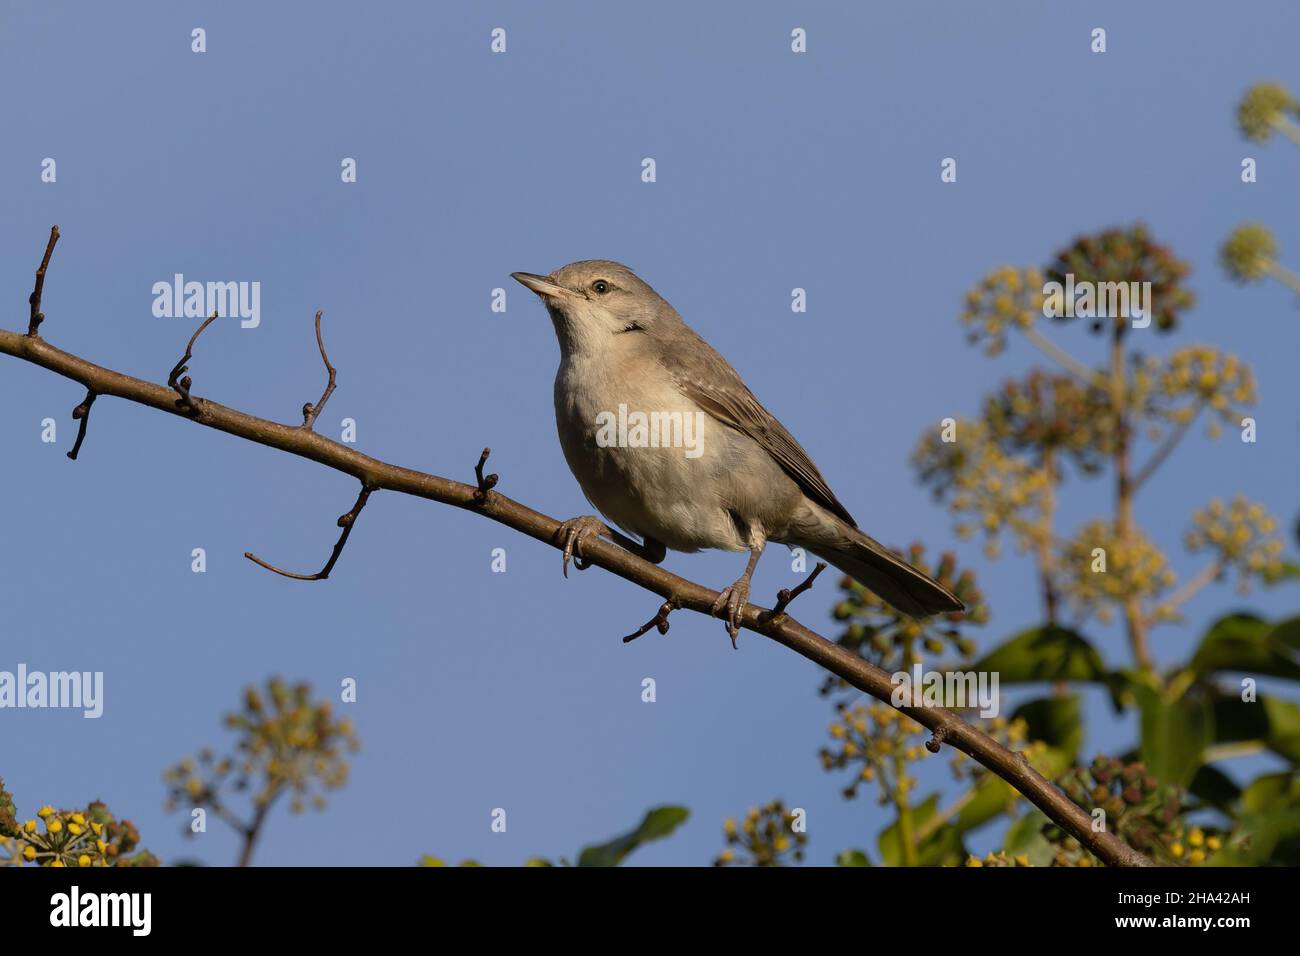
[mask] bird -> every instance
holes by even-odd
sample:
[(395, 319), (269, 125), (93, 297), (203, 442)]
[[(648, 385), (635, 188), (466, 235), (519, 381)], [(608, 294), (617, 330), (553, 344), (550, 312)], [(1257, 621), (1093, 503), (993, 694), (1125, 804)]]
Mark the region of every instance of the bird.
[(759, 401), (732, 366), (680, 317), (671, 305), (627, 266), (607, 259), (575, 261), (548, 274), (514, 272), (511, 276), (539, 297), (551, 319), (562, 353), (553, 389), (559, 441), (567, 463), (588, 501), (623, 533), (591, 514), (563, 521), (555, 539), (563, 544), (563, 570), (566, 577), (571, 557), (581, 570), (584, 540), (601, 535), (658, 565), (669, 550), (688, 553), (706, 549), (750, 552), (743, 575), (720, 593), (710, 611), (723, 620), (734, 646), (756, 566), (769, 541), (804, 549), (831, 563), (903, 614), (918, 618), (966, 610), (951, 591), (860, 530), (802, 446)]

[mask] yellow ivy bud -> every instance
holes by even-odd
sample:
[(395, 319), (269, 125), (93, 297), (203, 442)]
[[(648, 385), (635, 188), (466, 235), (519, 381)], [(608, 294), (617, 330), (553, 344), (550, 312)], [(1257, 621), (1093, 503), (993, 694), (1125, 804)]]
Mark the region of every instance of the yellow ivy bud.
[(78, 865), (81, 867), (90, 867), (92, 862), (90, 855), (82, 854), (78, 859)]

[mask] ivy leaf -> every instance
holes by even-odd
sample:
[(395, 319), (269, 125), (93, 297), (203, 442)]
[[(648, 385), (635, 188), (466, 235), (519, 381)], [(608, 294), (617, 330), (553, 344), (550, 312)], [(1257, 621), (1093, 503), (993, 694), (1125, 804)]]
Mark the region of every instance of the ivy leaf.
[(866, 853), (860, 849), (853, 848), (841, 851), (836, 858), (836, 865), (840, 867), (869, 867), (872, 865)]
[(1300, 763), (1300, 705), (1288, 700), (1271, 696), (1262, 697), (1254, 701), (1244, 701), (1239, 696), (1221, 695), (1214, 699), (1214, 741), (1218, 744), (1245, 744), (1256, 743), (1262, 748), (1266, 748), (1294, 763)]
[(679, 806), (662, 806), (650, 810), (635, 829), (607, 843), (590, 846), (581, 851), (577, 865), (581, 867), (611, 867), (619, 865), (630, 853), (644, 844), (667, 837), (689, 817), (689, 809)]
[(1225, 671), (1300, 680), (1300, 618), (1293, 618), (1275, 625), (1250, 613), (1228, 614), (1215, 622), (1205, 634), (1189, 666), (1199, 676)]
[(1003, 850), (1009, 856), (1026, 855), (1032, 866), (1039, 867), (1050, 866), (1056, 854), (1057, 847), (1043, 835), (1043, 829), (1050, 821), (1042, 812), (1035, 809), (1014, 822), (1009, 828), (1004, 839)]
[(1204, 761), (1205, 750), (1213, 738), (1214, 715), (1212, 703), (1200, 687), (1193, 686), (1185, 693), (1171, 700), (1164, 697), (1159, 689), (1148, 684), (1135, 682), (1131, 688), (1140, 709), (1140, 757), (1152, 774), (1163, 783), (1174, 786), (1186, 787)]
[(1189, 792), (1194, 796), (1228, 815), (1232, 813), (1231, 809), (1241, 795), (1241, 790), (1225, 773), (1210, 765), (1203, 765), (1197, 770), (1188, 787)]
[(1294, 866), (1300, 864), (1300, 779), (1293, 771), (1260, 776), (1243, 791), (1238, 816), (1238, 826), (1230, 845), (1212, 860), (1213, 865), (1256, 866), (1271, 863)]
[(1020, 683), (1050, 681), (1100, 681), (1105, 675), (1106, 671), (1099, 654), (1085, 638), (1075, 631), (1057, 626), (1048, 625), (1022, 632), (996, 648), (972, 666), (971, 670), (998, 672), (1000, 683)]
[(1074, 761), (1083, 742), (1084, 726), (1081, 717), (1081, 697), (1076, 694), (1065, 694), (1026, 701), (1012, 713), (1012, 720), (1021, 719), (1026, 721), (1029, 739), (1041, 741), (1064, 754), (1070, 764)]
[[(967, 856), (959, 829), (949, 825), (939, 825), (925, 838), (917, 841), (917, 864), (921, 866), (954, 866), (963, 864)], [(906, 866), (899, 822), (895, 822), (880, 832), (878, 846), (883, 863), (892, 866)], [(913, 833), (920, 831), (940, 813), (939, 804), (940, 794), (936, 792), (921, 803), (911, 807)]]

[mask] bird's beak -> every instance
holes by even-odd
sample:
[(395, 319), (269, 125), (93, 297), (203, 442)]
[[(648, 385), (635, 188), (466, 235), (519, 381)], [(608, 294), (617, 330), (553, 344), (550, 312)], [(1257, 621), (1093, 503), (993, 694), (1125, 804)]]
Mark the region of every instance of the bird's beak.
[(524, 272), (512, 272), (512, 277), (543, 298), (558, 298), (570, 295), (569, 291), (553, 283), (545, 276)]

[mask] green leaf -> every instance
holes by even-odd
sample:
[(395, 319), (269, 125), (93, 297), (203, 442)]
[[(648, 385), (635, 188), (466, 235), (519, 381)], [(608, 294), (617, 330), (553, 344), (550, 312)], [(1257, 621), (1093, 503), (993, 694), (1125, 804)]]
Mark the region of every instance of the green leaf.
[[(964, 834), (1001, 815), (1016, 812), (1019, 808), (1017, 802), (1021, 795), (1000, 777), (990, 772), (983, 775), (971, 790), (962, 798), (966, 800), (949, 825)], [(1049, 779), (1054, 779), (1072, 765), (1073, 757), (1056, 748), (1048, 747), (1037, 754), (1031, 762), (1034, 769)]]
[(1027, 722), (1029, 739), (1042, 741), (1065, 755), (1071, 763), (1076, 758), (1083, 741), (1084, 727), (1081, 717), (1081, 697), (1076, 694), (1065, 694), (1026, 701), (1012, 713), (1012, 720), (1023, 719)]
[(1204, 751), (1213, 739), (1213, 705), (1201, 688), (1193, 687), (1175, 699), (1166, 699), (1157, 687), (1135, 682), (1131, 688), (1137, 700), (1141, 715), (1139, 753), (1150, 772), (1163, 783), (1184, 788), (1204, 761)]
[(1243, 701), (1239, 696), (1221, 695), (1214, 700), (1214, 741), (1219, 744), (1255, 744), (1270, 750), (1293, 763), (1300, 763), (1300, 705), (1288, 700), (1270, 695), (1251, 701)]
[(1229, 846), (1212, 860), (1213, 865), (1257, 866), (1267, 864), (1300, 865), (1300, 779), (1294, 772), (1260, 776), (1243, 791), (1236, 828)]
[(872, 865), (869, 858), (864, 851), (855, 848), (841, 851), (836, 858), (836, 865), (840, 867), (869, 867)]
[(1040, 811), (1034, 810), (1017, 820), (1009, 827), (1004, 839), (1003, 850), (1010, 856), (1026, 855), (1033, 867), (1045, 867), (1050, 865), (1055, 856), (1057, 848), (1042, 834), (1043, 828), (1051, 821)]
[(1197, 770), (1190, 783), (1188, 789), (1193, 796), (1231, 816), (1231, 809), (1241, 795), (1241, 789), (1225, 774), (1212, 765), (1203, 765)]
[[(955, 866), (965, 862), (967, 854), (963, 845), (960, 830), (950, 825), (940, 825), (927, 837), (917, 842), (917, 865), (922, 866)], [(886, 865), (902, 867), (905, 863), (898, 819), (894, 823), (882, 830), (878, 838), (878, 846), (882, 860)], [(936, 792), (921, 803), (911, 807), (913, 831), (918, 832), (934, 819), (939, 812), (940, 794)]]
[(1300, 648), (1300, 619), (1291, 619), (1274, 625), (1254, 615), (1238, 612), (1221, 618), (1213, 624), (1202, 640), (1189, 666), (1199, 676), (1225, 671), (1300, 680), (1300, 660), (1296, 657)]
[(667, 837), (689, 817), (689, 809), (679, 806), (660, 806), (649, 811), (637, 828), (607, 843), (587, 847), (581, 851), (577, 865), (581, 867), (610, 867), (619, 865), (628, 855), (643, 844)]
[(1263, 583), (1267, 586), (1271, 587), (1290, 580), (1300, 579), (1300, 565), (1293, 562), (1284, 561), (1275, 569), (1263, 575)]
[(1000, 684), (1048, 681), (1099, 681), (1106, 673), (1099, 654), (1086, 639), (1073, 630), (1054, 626), (1046, 626), (1025, 631), (1002, 644), (972, 666), (970, 670), (998, 672)]

